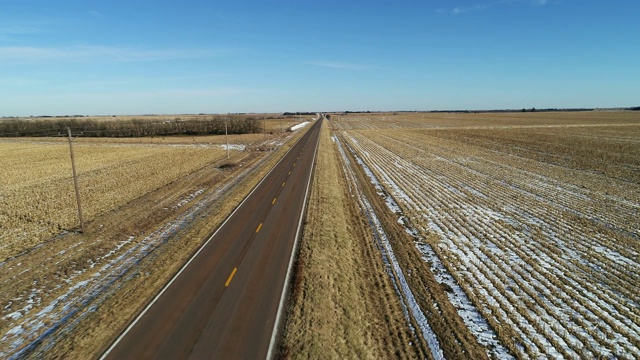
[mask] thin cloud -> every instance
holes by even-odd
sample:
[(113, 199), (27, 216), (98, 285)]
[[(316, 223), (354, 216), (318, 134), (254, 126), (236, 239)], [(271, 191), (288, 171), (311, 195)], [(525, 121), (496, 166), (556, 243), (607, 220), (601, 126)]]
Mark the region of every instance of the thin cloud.
[(489, 6), (487, 5), (473, 5), (475, 6), (463, 7), (458, 7), (454, 8), (451, 12), (454, 14), (460, 14), (462, 13), (480, 11), (485, 9)]
[(0, 80), (0, 86), (10, 88), (19, 87), (26, 87), (30, 86), (39, 85), (43, 83), (41, 79), (22, 77), (2, 77)]
[(106, 15), (99, 11), (95, 10), (89, 10), (88, 12), (90, 16), (97, 18), (104, 19), (108, 18), (107, 17)]
[(125, 62), (148, 61), (160, 61), (193, 58), (202, 58), (226, 55), (230, 53), (230, 50), (190, 49), (163, 49), (153, 50), (100, 46), (85, 46), (62, 48), (32, 47), (27, 46), (15, 46), (11, 47), (0, 47), (0, 62), (29, 62), (52, 61), (60, 60), (65, 61), (118, 61)]
[(348, 70), (367, 70), (376, 69), (380, 67), (371, 65), (366, 64), (350, 63), (343, 62), (323, 61), (312, 61), (304, 63), (310, 65), (328, 68)]
[(0, 41), (5, 41), (9, 42), (16, 41), (18, 36), (39, 33), (41, 29), (31, 26), (25, 26), (15, 25), (13, 26), (0, 26)]
[(446, 13), (455, 15), (474, 12), (478, 12), (490, 9), (496, 7), (505, 5), (522, 4), (527, 4), (531, 6), (543, 6), (549, 4), (551, 0), (499, 0), (501, 1), (487, 3), (483, 4), (478, 4), (471, 6), (461, 6), (450, 9), (441, 9), (435, 10), (439, 13)]
[[(213, 79), (225, 78), (226, 74), (203, 74), (201, 75), (188, 75), (180, 76), (158, 77), (129, 77), (111, 80), (103, 80), (84, 82), (78, 82), (66, 83), (63, 85), (56, 84), (61, 88), (65, 89), (84, 88), (101, 88), (120, 87), (134, 85), (138, 85), (158, 83), (181, 83), (192, 80)], [(0, 84), (2, 84), (2, 80), (0, 80)]]

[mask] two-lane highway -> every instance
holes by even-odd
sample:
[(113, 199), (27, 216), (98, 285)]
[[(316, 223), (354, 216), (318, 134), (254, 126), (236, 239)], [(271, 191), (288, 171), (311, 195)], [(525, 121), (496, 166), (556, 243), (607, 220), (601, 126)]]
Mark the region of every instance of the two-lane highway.
[(104, 354), (102, 358), (117, 359), (163, 358), (221, 358), (265, 358), (269, 349), (284, 291), (295, 243), (302, 217), (317, 147), (322, 120), (318, 120), (311, 127), (214, 234), (151, 302)]

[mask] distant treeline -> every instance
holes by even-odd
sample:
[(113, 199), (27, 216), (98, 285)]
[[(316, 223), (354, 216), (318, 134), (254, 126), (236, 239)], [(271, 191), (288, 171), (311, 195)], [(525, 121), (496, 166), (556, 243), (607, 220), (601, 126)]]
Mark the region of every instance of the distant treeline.
[(316, 113), (314, 112), (284, 112), (283, 115), (285, 116), (302, 115), (316, 115)]
[(60, 118), (43, 120), (37, 119), (4, 120), (0, 121), (0, 137), (37, 137), (63, 135), (67, 134), (67, 128), (71, 128), (73, 134), (88, 137), (138, 137), (184, 135), (209, 135), (224, 134), (226, 121), (229, 134), (237, 134), (258, 133), (262, 131), (262, 123), (254, 118), (247, 117), (243, 118), (237, 117), (211, 117), (209, 118), (202, 118), (184, 119), (180, 118), (166, 119), (136, 119), (126, 120), (122, 119), (104, 120), (69, 118)]

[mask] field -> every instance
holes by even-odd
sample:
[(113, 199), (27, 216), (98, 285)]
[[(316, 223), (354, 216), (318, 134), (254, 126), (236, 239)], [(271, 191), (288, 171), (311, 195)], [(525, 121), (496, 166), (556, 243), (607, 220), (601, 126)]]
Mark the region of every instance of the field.
[(76, 138), (74, 146), (86, 231), (79, 234), (68, 143), (64, 138), (38, 138), (0, 139), (0, 256), (0, 358), (12, 356), (94, 358), (115, 338), (130, 319), (225, 218), (302, 133), (303, 131), (268, 134), (230, 135), (230, 159), (224, 146), (226, 136), (118, 138)]
[[(368, 178), (363, 183), (374, 189), (368, 201), (386, 201), (386, 208), (405, 229), (424, 265), (421, 271), (433, 273), (466, 326), (491, 357), (640, 358), (640, 294), (637, 287), (639, 275), (640, 195), (640, 115), (636, 112), (578, 112), (574, 113), (452, 114), (331, 114), (336, 141), (343, 149), (343, 162)], [(420, 265), (398, 261), (399, 267), (393, 273), (408, 284), (409, 289), (401, 295), (409, 305), (414, 294), (424, 291), (411, 286), (411, 272), (405, 268)], [(432, 354), (436, 357), (445, 344), (435, 319), (427, 316), (433, 335)], [(386, 257), (403, 245), (390, 241)], [(418, 302), (413, 318), (428, 310)]]
[[(5, 140), (0, 142), (0, 167), (3, 171), (0, 175), (0, 242), (0, 261), (20, 253), (65, 230), (69, 231), (78, 226), (78, 222), (71, 170), (69, 147), (66, 141), (29, 139), (19, 141)], [(137, 140), (122, 142), (79, 139), (75, 144), (76, 162), (79, 177), (84, 216), (89, 221), (98, 215), (119, 207), (138, 197), (226, 157), (226, 151), (220, 145), (198, 139), (199, 143), (193, 144), (193, 139), (184, 138), (184, 143), (162, 144), (162, 139)], [(252, 140), (261, 137), (258, 135), (246, 135), (244, 140)], [(234, 140), (239, 140), (240, 136), (234, 136)]]
[[(636, 289), (640, 273), (640, 113), (628, 111), (606, 111), (531, 113), (413, 113), (331, 114), (323, 129), (280, 350), (282, 358), (613, 358), (640, 359), (640, 292)], [(230, 135), (230, 159), (226, 159), (225, 136), (118, 138), (76, 138), (74, 145), (87, 230), (79, 234), (68, 143), (64, 138), (0, 138), (0, 357), (95, 358), (201, 243), (222, 221), (304, 131), (283, 131), (308, 118), (265, 118), (262, 134)]]

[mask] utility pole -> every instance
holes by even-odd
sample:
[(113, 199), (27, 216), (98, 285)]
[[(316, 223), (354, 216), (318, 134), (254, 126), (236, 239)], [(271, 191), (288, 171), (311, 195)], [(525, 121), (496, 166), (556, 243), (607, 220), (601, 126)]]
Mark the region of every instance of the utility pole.
[(77, 175), (75, 165), (75, 161), (72, 140), (71, 130), (68, 126), (68, 138), (69, 142), (71, 159), (74, 184), (77, 203), (78, 212), (81, 230), (81, 233), (84, 233), (85, 229), (84, 226), (84, 222), (82, 214), (81, 201), (78, 184), (77, 179)]
[(225, 119), (225, 131), (226, 145), (227, 155), (227, 159), (229, 159), (229, 145), (228, 136), (228, 132), (227, 127), (228, 119), (229, 118)]

